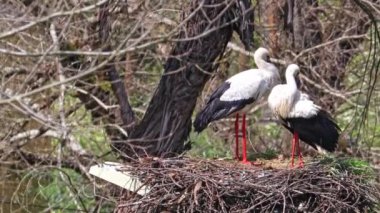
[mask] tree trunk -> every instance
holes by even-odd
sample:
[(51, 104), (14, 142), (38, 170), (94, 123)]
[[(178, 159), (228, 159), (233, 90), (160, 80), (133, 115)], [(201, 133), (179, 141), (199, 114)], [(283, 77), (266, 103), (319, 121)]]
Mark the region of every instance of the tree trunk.
[(238, 32), (240, 37), (247, 49), (253, 41), (253, 11), (249, 10), (251, 5), (249, 0), (232, 1), (216, 0), (194, 0), (190, 6), (190, 10), (183, 16), (183, 20), (189, 19), (185, 22), (184, 28), (179, 35), (178, 39), (165, 65), (165, 71), (156, 90), (147, 110), (141, 122), (131, 133), (127, 141), (122, 143), (118, 142), (114, 142), (114, 148), (120, 151), (121, 155), (127, 159), (144, 156), (164, 156), (182, 153), (187, 147), (186, 141), (190, 133), (192, 124), (191, 118), (197, 99), (203, 88), (213, 71), (217, 69), (218, 65), (218, 59), (223, 55), (226, 45), (230, 40), (234, 30)]

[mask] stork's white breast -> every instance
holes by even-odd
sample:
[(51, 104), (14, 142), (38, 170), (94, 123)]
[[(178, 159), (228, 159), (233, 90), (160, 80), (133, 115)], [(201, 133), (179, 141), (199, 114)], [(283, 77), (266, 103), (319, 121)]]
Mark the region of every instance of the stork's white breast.
[(271, 109), (275, 114), (280, 116), (283, 118), (308, 118), (312, 117), (316, 115), (320, 109), (320, 107), (316, 105), (310, 100), (308, 94), (300, 93), (299, 90), (295, 90), (287, 85), (278, 85), (274, 87), (268, 98), (268, 104)]

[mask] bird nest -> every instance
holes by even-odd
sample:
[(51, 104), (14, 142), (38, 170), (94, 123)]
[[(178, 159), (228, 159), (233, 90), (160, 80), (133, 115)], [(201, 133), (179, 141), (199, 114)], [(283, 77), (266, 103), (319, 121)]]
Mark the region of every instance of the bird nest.
[(143, 196), (127, 192), (121, 197), (117, 208), (117, 212), (294, 212), (298, 211), (305, 212), (367, 212), (378, 208), (379, 192), (372, 184), (373, 178), (367, 171), (356, 172), (338, 164), (317, 162), (309, 164), (303, 169), (266, 169), (259, 167), (247, 166), (232, 162), (182, 158), (173, 159), (150, 159), (133, 165), (124, 169), (137, 176), (151, 190)]

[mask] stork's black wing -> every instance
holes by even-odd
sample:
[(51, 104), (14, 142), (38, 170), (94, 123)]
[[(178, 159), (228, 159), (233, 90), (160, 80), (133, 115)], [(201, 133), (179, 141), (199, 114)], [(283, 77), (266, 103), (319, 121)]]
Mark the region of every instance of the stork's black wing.
[(293, 133), (296, 132), (299, 134), (299, 138), (317, 150), (317, 145), (326, 150), (332, 152), (336, 149), (340, 133), (340, 129), (331, 116), (324, 110), (320, 110), (317, 115), (310, 118), (301, 118), (303, 117), (281, 119), (283, 126)]
[(226, 117), (231, 114), (243, 108), (247, 105), (252, 103), (256, 100), (253, 98), (239, 100), (227, 101), (221, 101), (220, 98), (224, 93), (226, 91), (230, 88), (230, 82), (224, 82), (211, 96), (207, 103), (202, 111), (198, 113), (194, 122), (194, 127), (195, 131), (200, 132), (207, 127), (208, 124), (213, 121)]

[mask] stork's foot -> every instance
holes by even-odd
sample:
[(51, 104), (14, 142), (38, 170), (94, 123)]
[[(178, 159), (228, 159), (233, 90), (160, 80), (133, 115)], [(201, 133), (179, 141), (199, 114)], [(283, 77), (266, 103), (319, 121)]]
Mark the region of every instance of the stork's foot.
[(290, 163), (290, 168), (293, 169), (294, 167), (294, 158), (292, 156)]
[(301, 160), (299, 160), (298, 165), (296, 168), (294, 165), (294, 161), (291, 161), (290, 166), (291, 169), (298, 168), (304, 168), (304, 162), (301, 158)]
[(304, 162), (302, 158), (299, 159), (298, 168), (303, 168), (304, 166)]
[(299, 168), (304, 168), (304, 162), (302, 161), (300, 161), (298, 167)]

